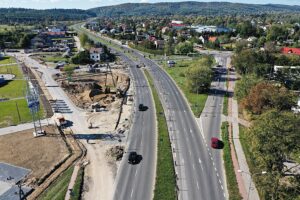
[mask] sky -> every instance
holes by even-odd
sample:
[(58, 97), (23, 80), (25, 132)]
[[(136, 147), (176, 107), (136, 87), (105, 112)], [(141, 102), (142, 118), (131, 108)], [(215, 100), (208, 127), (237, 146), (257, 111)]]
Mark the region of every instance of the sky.
[[(125, 0), (0, 0), (0, 8), (6, 8), (10, 7), (25, 8), (44, 9), (53, 8), (73, 8), (86, 9), (96, 7), (112, 5), (124, 3), (138, 3), (145, 2), (149, 3), (166, 2), (172, 2), (185, 1), (183, 0), (146, 0), (135, 0), (131, 1)], [(237, 2), (242, 3), (265, 4), (272, 3), (275, 4), (299, 5), (300, 5), (300, 0), (251, 0), (253, 1), (245, 0), (213, 0), (218, 1)], [(211, 0), (202, 0), (208, 2)]]

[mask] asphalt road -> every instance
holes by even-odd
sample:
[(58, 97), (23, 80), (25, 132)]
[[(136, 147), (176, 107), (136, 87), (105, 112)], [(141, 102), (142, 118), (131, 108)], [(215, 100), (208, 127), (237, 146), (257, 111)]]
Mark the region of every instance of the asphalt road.
[[(145, 77), (141, 69), (136, 68), (136, 64), (125, 56), (120, 54), (121, 59), (131, 66), (130, 70), (135, 80), (134, 83), (136, 88), (135, 92), (135, 114), (132, 128), (130, 132), (128, 148), (124, 159), (123, 159), (117, 175), (114, 198), (116, 200), (130, 199), (134, 200), (139, 199), (151, 200), (153, 197), (153, 193), (155, 177), (156, 161), (156, 127), (155, 110), (151, 92)], [(142, 156), (140, 163), (133, 165), (128, 163), (128, 154), (133, 151)], [(149, 108), (145, 111), (138, 111), (138, 105), (141, 104)]]
[[(169, 129), (171, 136), (172, 148), (173, 148), (176, 166), (175, 169), (178, 176), (179, 199), (194, 200), (194, 199), (213, 200), (219, 200), (226, 199), (225, 187), (223, 180), (223, 169), (220, 154), (220, 152), (216, 152), (210, 148), (210, 144), (208, 140), (210, 136), (215, 134), (219, 135), (221, 113), (221, 105), (216, 110), (209, 111), (216, 114), (216, 120), (213, 116), (203, 121), (203, 127), (199, 128), (186, 100), (168, 74), (155, 63), (149, 59), (145, 58), (142, 54), (135, 50), (129, 49), (126, 47), (121, 47), (130, 51), (138, 60), (146, 65), (154, 80), (156, 88), (158, 89), (160, 98), (164, 106), (165, 111), (167, 115), (167, 120)], [(131, 180), (134, 175), (121, 171), (121, 176), (127, 176), (131, 178), (129, 186), (124, 184), (127, 178), (122, 178), (118, 179), (120, 187), (117, 187), (115, 197), (127, 199), (125, 195), (132, 194), (129, 199), (145, 199), (145, 194), (153, 191), (135, 183), (139, 180)], [(214, 101), (213, 105), (218, 105), (222, 104), (223, 99), (221, 96)], [(133, 144), (138, 143), (136, 139), (131, 138)], [(134, 193), (142, 195), (133, 197)], [(118, 52), (124, 57), (126, 57), (122, 52)], [(119, 189), (121, 186), (122, 190)]]

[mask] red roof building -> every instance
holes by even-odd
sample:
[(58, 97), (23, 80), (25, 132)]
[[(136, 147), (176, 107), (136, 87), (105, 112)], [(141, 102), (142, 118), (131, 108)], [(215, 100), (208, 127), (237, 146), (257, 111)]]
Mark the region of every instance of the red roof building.
[(300, 57), (300, 48), (293, 48), (285, 47), (281, 49), (281, 53), (286, 54), (292, 54), (299, 55)]

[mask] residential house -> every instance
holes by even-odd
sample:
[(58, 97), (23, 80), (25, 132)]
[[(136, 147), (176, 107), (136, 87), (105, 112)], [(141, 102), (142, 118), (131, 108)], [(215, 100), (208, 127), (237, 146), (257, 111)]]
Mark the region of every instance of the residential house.
[(156, 40), (155, 39), (154, 44), (156, 47), (156, 49), (164, 49), (165, 42), (163, 41), (165, 40)]
[(247, 41), (252, 43), (253, 42), (257, 41), (257, 37), (252, 36), (248, 38)]
[(209, 42), (214, 43), (219, 41), (218, 38), (219, 37), (209, 37), (208, 40)]
[(300, 48), (294, 48), (284, 47), (281, 49), (281, 53), (286, 54), (292, 54), (299, 55), (300, 57)]
[(163, 27), (162, 30), (162, 34), (165, 34), (168, 30), (169, 32), (170, 28), (166, 26), (167, 27)]
[(102, 61), (101, 60), (102, 55), (103, 57), (104, 52), (102, 48), (96, 48), (92, 47), (90, 50), (90, 59), (96, 62)]

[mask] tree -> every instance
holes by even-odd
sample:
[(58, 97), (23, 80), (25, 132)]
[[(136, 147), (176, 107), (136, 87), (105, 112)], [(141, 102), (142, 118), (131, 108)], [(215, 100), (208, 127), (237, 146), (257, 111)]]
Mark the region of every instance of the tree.
[(300, 152), (300, 118), (289, 112), (280, 112), (277, 110), (270, 110), (259, 117), (254, 123), (248, 132), (249, 143), (251, 147), (250, 151), (252, 152), (256, 170), (258, 171), (262, 170), (267, 171), (267, 174), (263, 176), (257, 176), (255, 180), (261, 191), (264, 199), (270, 199), (274, 200), (285, 199), (297, 199), (294, 197), (298, 197), (299, 193), (298, 191), (300, 183), (299, 177), (294, 176), (286, 177), (284, 163), (290, 156), (293, 153)]
[(244, 75), (236, 84), (235, 89), (235, 95), (239, 101), (243, 99), (248, 95), (252, 87), (256, 85), (257, 84), (263, 80), (254, 74)]
[(254, 114), (260, 114), (269, 109), (271, 109), (275, 108), (280, 111), (285, 110), (289, 110), (294, 106), (296, 105), (295, 96), (284, 87), (278, 87), (270, 83), (266, 82), (261, 82), (252, 87), (249, 94), (242, 101), (242, 106), (247, 110), (253, 113)]
[(278, 25), (272, 25), (270, 29), (268, 30), (267, 35), (266, 37), (267, 41), (274, 41), (278, 40), (282, 41), (287, 38), (288, 34), (288, 32), (286, 28), (282, 26)]
[(71, 59), (74, 64), (89, 64), (93, 62), (90, 58), (90, 54), (89, 51), (85, 50), (86, 51), (82, 51), (80, 52)]
[(74, 72), (75, 68), (70, 66), (66, 66), (68, 67), (64, 67), (64, 71), (66, 72), (67, 76), (67, 77), (70, 81), (72, 78), (72, 76)]
[(212, 71), (210, 62), (210, 58), (206, 57), (199, 60), (199, 61), (188, 68), (185, 75), (187, 79), (187, 85), (190, 91), (194, 93), (199, 93), (208, 91), (210, 87), (213, 72)]
[(253, 69), (256, 63), (256, 54), (254, 50), (243, 50), (239, 53), (234, 55), (232, 59), (232, 63), (233, 65), (236, 69), (238, 73), (242, 74), (251, 73), (254, 71)]
[(89, 40), (88, 36), (85, 34), (80, 34), (79, 37), (82, 48), (83, 46), (84, 48), (87, 44)]
[(176, 52), (179, 54), (187, 54), (193, 52), (193, 45), (192, 43), (187, 41), (188, 42), (183, 42), (179, 43), (176, 47)]

